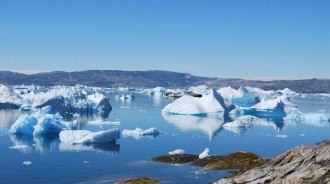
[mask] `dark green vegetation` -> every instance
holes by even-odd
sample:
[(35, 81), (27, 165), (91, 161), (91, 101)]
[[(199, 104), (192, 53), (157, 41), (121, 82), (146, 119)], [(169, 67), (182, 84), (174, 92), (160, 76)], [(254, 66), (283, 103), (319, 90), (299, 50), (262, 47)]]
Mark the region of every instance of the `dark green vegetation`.
[(267, 159), (264, 159), (255, 154), (247, 152), (238, 152), (222, 156), (212, 156), (201, 159), (199, 159), (197, 155), (187, 154), (164, 155), (151, 159), (154, 161), (168, 163), (176, 163), (180, 164), (185, 163), (191, 163), (192, 165), (204, 167), (205, 170), (233, 170), (232, 173), (235, 174), (239, 174), (248, 170), (261, 166), (266, 163)]
[(210, 87), (216, 88), (230, 86), (236, 88), (243, 86), (259, 87), (265, 90), (277, 90), (287, 88), (297, 92), (310, 93), (330, 93), (330, 79), (316, 79), (294, 80), (275, 80), (271, 81), (251, 80), (247, 80), (236, 78), (226, 78), (204, 77), (195, 76), (187, 73), (183, 73), (163, 71), (130, 71), (108, 70), (88, 70), (90, 71), (70, 72), (60, 72), (62, 71), (41, 73), (29, 75), (5, 71), (0, 71), (0, 83), (7, 85), (30, 85), (30, 84), (46, 86), (61, 85), (65, 85), (69, 86), (78, 84), (99, 87), (118, 87), (122, 86), (141, 87), (148, 87), (150, 88), (159, 86), (166, 87), (187, 87), (201, 85), (206, 85)]
[(156, 178), (152, 177), (141, 177), (137, 178), (134, 178), (121, 181), (117, 182), (116, 184), (151, 184), (158, 183), (160, 180)]

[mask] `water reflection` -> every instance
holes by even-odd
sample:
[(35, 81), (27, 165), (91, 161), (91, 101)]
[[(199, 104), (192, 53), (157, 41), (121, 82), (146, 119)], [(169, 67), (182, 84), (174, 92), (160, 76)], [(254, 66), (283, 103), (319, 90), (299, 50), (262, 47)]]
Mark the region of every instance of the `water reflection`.
[(208, 135), (210, 140), (212, 140), (215, 135), (220, 129), (226, 120), (224, 118), (206, 117), (202, 117), (187, 115), (174, 115), (162, 114), (163, 118), (168, 122), (173, 124), (177, 127), (183, 131), (199, 130), (207, 134)]
[(11, 125), (12, 124), (18, 119), (21, 114), (22, 113), (18, 110), (0, 110), (0, 131), (2, 131), (9, 128)]
[(59, 147), (60, 151), (94, 151), (107, 154), (114, 155), (119, 155), (120, 145), (116, 143), (111, 143), (93, 144), (86, 145), (80, 144), (72, 144), (60, 143)]
[(41, 136), (33, 135), (35, 136), (30, 135), (14, 134), (10, 134), (9, 136), (15, 147), (20, 148), (20, 147), (23, 148), (22, 146), (27, 146), (32, 150), (36, 150), (40, 152), (51, 151), (55, 150), (58, 146), (59, 142), (58, 135), (47, 135)]

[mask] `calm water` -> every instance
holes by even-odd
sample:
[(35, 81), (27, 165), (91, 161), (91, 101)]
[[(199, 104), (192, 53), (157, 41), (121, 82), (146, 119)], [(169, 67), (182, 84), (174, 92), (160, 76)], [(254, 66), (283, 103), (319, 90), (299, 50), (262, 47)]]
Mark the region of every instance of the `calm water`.
[[(165, 154), (176, 149), (183, 149), (188, 153), (198, 154), (208, 147), (211, 151), (211, 155), (220, 155), (243, 150), (253, 152), (265, 157), (270, 157), (302, 144), (312, 144), (322, 140), (330, 138), (330, 126), (328, 122), (291, 123), (280, 120), (267, 120), (253, 125), (247, 129), (226, 129), (222, 127), (224, 120), (215, 118), (203, 118), (192, 116), (162, 116), (161, 111), (165, 105), (172, 101), (143, 95), (136, 95), (136, 100), (123, 102), (114, 100), (114, 94), (109, 94), (113, 109), (110, 115), (112, 121), (119, 119), (123, 123), (118, 127), (122, 129), (134, 129), (138, 127), (144, 129), (155, 127), (165, 133), (155, 137), (144, 137), (137, 139), (130, 137), (122, 137), (115, 143), (109, 144), (85, 146), (81, 145), (65, 145), (60, 143), (58, 137), (36, 137), (9, 135), (8, 130), (20, 115), (20, 111), (0, 111), (0, 154), (0, 179), (1, 183), (113, 183), (121, 179), (145, 176), (154, 176), (160, 178), (163, 183), (207, 183), (215, 181), (229, 175), (226, 171), (211, 171), (203, 172), (201, 167), (192, 166), (188, 164), (182, 165), (174, 165), (158, 163), (147, 161), (154, 157)], [(330, 98), (301, 98), (297, 97), (292, 99), (293, 103), (297, 104), (302, 112), (324, 112), (330, 113)], [(89, 117), (82, 117), (80, 128), (96, 131), (112, 128), (112, 125), (93, 126), (87, 124)], [(9, 148), (16, 145), (28, 145), (29, 149), (15, 149)], [(23, 161), (32, 161), (30, 166), (22, 164)]]

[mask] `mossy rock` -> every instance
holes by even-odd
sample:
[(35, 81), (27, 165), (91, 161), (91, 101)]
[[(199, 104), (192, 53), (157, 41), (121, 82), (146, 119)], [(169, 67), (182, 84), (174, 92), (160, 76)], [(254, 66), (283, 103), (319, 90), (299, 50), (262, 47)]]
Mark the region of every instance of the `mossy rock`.
[(176, 154), (172, 155), (164, 155), (157, 157), (153, 158), (152, 161), (154, 161), (166, 163), (180, 164), (193, 162), (194, 160), (198, 159), (198, 157), (197, 155), (187, 154)]
[(124, 180), (117, 182), (115, 183), (118, 184), (154, 184), (159, 182), (160, 180), (158, 178), (150, 177), (138, 177), (140, 178), (135, 178)]
[(236, 174), (238, 174), (254, 168), (259, 167), (266, 163), (267, 160), (253, 153), (245, 152), (237, 152), (223, 156), (217, 160), (206, 165), (205, 168), (207, 170), (221, 170), (234, 169), (235, 171), (231, 173)]
[(224, 156), (211, 156), (209, 157), (208, 157), (201, 159), (197, 157), (197, 159), (195, 159), (192, 163), (192, 165), (204, 167), (211, 163), (213, 163), (218, 161)]

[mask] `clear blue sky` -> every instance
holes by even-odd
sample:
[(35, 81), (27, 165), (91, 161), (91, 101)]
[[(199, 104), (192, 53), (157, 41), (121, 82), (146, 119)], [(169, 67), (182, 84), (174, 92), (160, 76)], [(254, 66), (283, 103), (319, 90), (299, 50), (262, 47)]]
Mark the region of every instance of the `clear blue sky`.
[(78, 71), (92, 69), (147, 70), (166, 70), (184, 72), (205, 76), (254, 78), (263, 77), (288, 78), (330, 78), (330, 0), (194, 0), (41, 0), (0, 0), (0, 70), (49, 71), (59, 70), (68, 71)]

